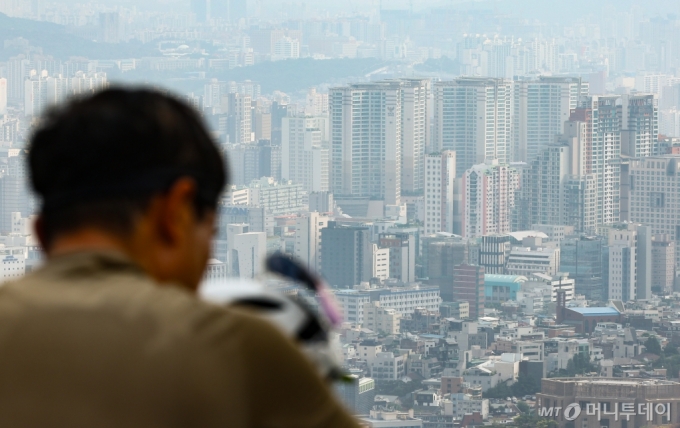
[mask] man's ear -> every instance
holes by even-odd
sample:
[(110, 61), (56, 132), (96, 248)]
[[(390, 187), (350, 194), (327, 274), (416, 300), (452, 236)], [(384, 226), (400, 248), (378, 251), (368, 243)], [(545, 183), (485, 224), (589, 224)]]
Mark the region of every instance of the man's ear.
[(175, 182), (164, 194), (153, 201), (150, 208), (150, 214), (155, 217), (154, 222), (158, 227), (159, 237), (167, 243), (173, 244), (182, 239), (187, 227), (191, 227), (195, 221), (194, 202), (197, 189), (197, 185), (194, 179), (187, 177), (182, 177)]

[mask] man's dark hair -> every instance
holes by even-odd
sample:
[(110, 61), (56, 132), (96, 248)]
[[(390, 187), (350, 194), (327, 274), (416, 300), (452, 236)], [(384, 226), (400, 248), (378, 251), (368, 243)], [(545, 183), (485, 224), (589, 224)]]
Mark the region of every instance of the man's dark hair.
[(118, 88), (103, 91), (89, 97), (76, 99), (47, 113), (31, 138), (29, 152), (30, 177), (33, 188), (42, 199), (42, 232), (48, 245), (57, 235), (87, 226), (96, 226), (123, 235), (131, 233), (135, 217), (146, 209), (153, 196), (166, 191), (180, 177), (192, 177), (199, 185), (194, 207), (199, 216), (216, 209), (219, 196), (227, 181), (224, 158), (209, 135), (197, 113), (186, 104), (172, 97), (151, 90)]

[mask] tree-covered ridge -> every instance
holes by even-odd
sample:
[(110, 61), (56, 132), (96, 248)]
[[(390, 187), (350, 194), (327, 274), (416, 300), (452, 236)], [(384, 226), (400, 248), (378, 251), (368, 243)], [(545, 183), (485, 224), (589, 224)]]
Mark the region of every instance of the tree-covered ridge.
[[(155, 45), (138, 42), (121, 43), (115, 44), (93, 42), (68, 33), (65, 27), (57, 24), (46, 22), (10, 17), (0, 12), (0, 42), (21, 38), (27, 39), (31, 46), (40, 47), (46, 55), (50, 55), (58, 59), (65, 60), (71, 57), (85, 57), (89, 59), (113, 59), (136, 58), (147, 56), (155, 56), (160, 55)], [(5, 47), (5, 43), (0, 43), (0, 60), (4, 61), (22, 52), (11, 46)]]

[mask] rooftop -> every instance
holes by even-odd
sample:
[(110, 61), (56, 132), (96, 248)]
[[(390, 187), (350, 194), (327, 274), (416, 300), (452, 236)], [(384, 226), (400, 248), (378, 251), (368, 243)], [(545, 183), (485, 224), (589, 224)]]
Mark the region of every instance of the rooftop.
[(614, 308), (608, 307), (588, 307), (584, 308), (567, 308), (567, 309), (581, 314), (585, 316), (607, 316), (618, 315), (621, 313)]
[(484, 274), (484, 280), (486, 285), (490, 284), (495, 285), (507, 285), (525, 282), (529, 280), (526, 276), (516, 275), (489, 274)]
[(608, 378), (596, 377), (588, 378), (582, 377), (584, 378), (555, 378), (545, 379), (554, 382), (568, 383), (589, 384), (623, 386), (652, 385), (679, 385), (679, 383), (663, 379), (641, 378)]

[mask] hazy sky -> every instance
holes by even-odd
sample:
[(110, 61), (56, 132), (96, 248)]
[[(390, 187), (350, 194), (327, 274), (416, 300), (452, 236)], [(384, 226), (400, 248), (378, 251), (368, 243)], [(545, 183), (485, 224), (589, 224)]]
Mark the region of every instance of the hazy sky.
[[(461, 9), (482, 8), (522, 15), (530, 19), (539, 19), (552, 21), (591, 14), (599, 16), (604, 6), (610, 6), (615, 9), (627, 10), (633, 5), (638, 5), (650, 15), (673, 13), (680, 15), (680, 0), (533, 0), (478, 0), (474, 1), (466, 0), (346, 0), (340, 1), (318, 0), (291, 1), (281, 0), (247, 0), (251, 2), (259, 1), (263, 7), (269, 10), (281, 8), (291, 4), (306, 4), (310, 9), (321, 10), (327, 10), (334, 13), (341, 11), (348, 13), (365, 11), (377, 8), (381, 2), (384, 9), (408, 9), (412, 6), (416, 11), (434, 7), (451, 6)], [(104, 3), (111, 5), (116, 4), (130, 6), (134, 5), (142, 9), (157, 8), (167, 11), (169, 6), (176, 8), (187, 8), (191, 0), (108, 0)], [(73, 4), (78, 3), (84, 4), (83, 0), (51, 0), (57, 2)]]

